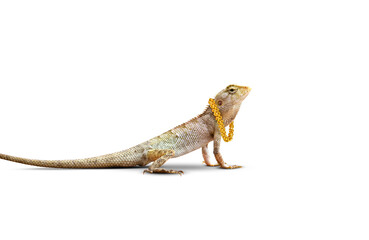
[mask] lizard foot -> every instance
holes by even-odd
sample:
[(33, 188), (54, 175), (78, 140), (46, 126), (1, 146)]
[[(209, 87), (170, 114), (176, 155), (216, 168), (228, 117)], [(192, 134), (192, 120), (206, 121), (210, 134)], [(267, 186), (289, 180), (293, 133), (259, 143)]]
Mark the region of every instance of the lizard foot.
[(203, 164), (207, 165), (205, 166), (214, 167), (219, 166), (218, 162), (217, 164), (209, 164), (204, 161), (203, 160)]
[(173, 169), (168, 170), (163, 168), (156, 168), (151, 170), (149, 169), (145, 169), (143, 172), (143, 174), (147, 172), (148, 173), (159, 173), (172, 174), (176, 174), (183, 175), (184, 173), (183, 171), (179, 170), (171, 170)]
[(242, 166), (235, 165), (231, 165), (225, 164), (220, 167), (224, 169), (229, 169), (242, 168)]

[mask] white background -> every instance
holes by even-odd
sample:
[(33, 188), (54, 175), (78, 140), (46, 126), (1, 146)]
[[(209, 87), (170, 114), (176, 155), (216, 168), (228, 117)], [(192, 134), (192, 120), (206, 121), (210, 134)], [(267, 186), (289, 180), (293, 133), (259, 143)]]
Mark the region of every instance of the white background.
[(143, 168), (92, 170), (61, 170), (37, 168), (0, 160), (0, 239), (253, 239), (368, 239), (369, 210), (368, 103), (369, 57), (368, 10), (367, 1), (74, 1), (0, 1), (0, 152), (17, 156), (42, 159), (64, 159), (88, 157), (122, 150), (144, 141), (190, 119), (203, 111), (209, 98), (230, 84), (246, 85), (254, 88), (243, 105), (235, 122), (235, 137), (231, 143), (222, 143), (221, 151), (227, 163), (244, 165), (243, 169), (227, 170), (202, 166), (201, 150), (170, 161), (164, 167), (183, 170), (186, 175), (142, 175)]

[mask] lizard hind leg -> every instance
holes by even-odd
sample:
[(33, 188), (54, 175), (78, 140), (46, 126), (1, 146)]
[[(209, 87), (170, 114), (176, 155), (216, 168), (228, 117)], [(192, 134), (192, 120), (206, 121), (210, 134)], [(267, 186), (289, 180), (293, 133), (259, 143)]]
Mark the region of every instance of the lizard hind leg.
[(171, 170), (173, 169), (168, 170), (160, 167), (167, 161), (176, 154), (174, 150), (166, 149), (162, 149), (158, 150), (154, 149), (149, 151), (148, 150), (147, 157), (150, 162), (153, 161), (152, 165), (149, 166), (148, 169), (144, 170), (143, 174), (144, 173), (148, 172), (149, 173), (174, 173), (182, 175), (184, 171), (178, 170)]

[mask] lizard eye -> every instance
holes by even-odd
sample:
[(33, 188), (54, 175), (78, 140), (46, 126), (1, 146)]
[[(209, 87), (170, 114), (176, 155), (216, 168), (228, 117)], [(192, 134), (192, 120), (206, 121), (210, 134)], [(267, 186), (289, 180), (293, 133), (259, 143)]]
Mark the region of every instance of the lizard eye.
[(229, 88), (229, 93), (234, 94), (237, 90), (238, 89), (232, 88), (230, 90)]

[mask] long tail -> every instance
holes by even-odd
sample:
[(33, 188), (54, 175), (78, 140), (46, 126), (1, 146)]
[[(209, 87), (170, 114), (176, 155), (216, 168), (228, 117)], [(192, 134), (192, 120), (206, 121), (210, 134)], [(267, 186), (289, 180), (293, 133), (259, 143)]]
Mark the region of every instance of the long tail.
[(127, 159), (127, 151), (123, 151), (100, 156), (88, 158), (71, 160), (41, 160), (22, 158), (8, 155), (0, 153), (0, 158), (10, 161), (24, 164), (42, 167), (59, 168), (100, 168), (123, 167), (129, 167), (137, 165), (133, 160)]

